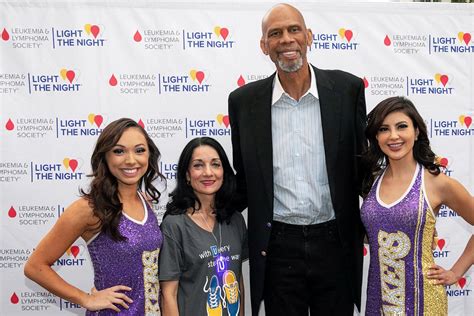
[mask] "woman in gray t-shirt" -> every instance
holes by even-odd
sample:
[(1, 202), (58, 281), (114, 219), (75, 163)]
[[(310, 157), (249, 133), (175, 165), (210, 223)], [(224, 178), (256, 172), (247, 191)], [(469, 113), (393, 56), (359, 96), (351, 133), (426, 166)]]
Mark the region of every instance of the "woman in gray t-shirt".
[(162, 292), (162, 311), (164, 315), (190, 315), (194, 316), (207, 315), (244, 315), (244, 290), (241, 269), (242, 260), (248, 258), (246, 224), (241, 214), (228, 208), (235, 189), (235, 176), (224, 150), (216, 140), (206, 137), (191, 139), (180, 155), (177, 172), (177, 184), (170, 197), (161, 227), (164, 240), (159, 259), (159, 273)]

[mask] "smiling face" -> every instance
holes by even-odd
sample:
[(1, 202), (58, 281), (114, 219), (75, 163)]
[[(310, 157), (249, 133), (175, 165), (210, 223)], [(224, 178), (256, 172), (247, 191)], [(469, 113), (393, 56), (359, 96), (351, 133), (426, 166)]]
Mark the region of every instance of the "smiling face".
[(310, 29), (307, 29), (302, 15), (297, 9), (288, 5), (282, 4), (274, 7), (264, 18), (262, 22), (262, 37), (260, 43), (261, 48), (264, 54), (269, 55), (279, 71), (290, 72), (295, 72), (307, 65), (307, 57), (306, 59), (307, 47), (312, 43), (312, 34)]
[(407, 161), (414, 160), (413, 153), (413, 148), (415, 141), (418, 136), (418, 129), (415, 128), (412, 119), (404, 113), (400, 111), (390, 113), (386, 116), (378, 130), (376, 137), (379, 146), (383, 153), (387, 156), (389, 160), (405, 160)]
[(137, 186), (139, 181), (147, 171), (149, 158), (149, 150), (147, 142), (144, 135), (138, 128), (133, 127), (125, 130), (120, 138), (113, 148), (106, 153), (105, 158), (109, 169), (111, 173), (117, 180), (120, 188), (122, 186)]
[(202, 145), (195, 148), (192, 155), (191, 161), (190, 161), (186, 175), (187, 180), (190, 184), (199, 200), (202, 202), (210, 197), (214, 197), (216, 193), (221, 187), (223, 183), (224, 171), (221, 160), (216, 150), (210, 146), (206, 145)]

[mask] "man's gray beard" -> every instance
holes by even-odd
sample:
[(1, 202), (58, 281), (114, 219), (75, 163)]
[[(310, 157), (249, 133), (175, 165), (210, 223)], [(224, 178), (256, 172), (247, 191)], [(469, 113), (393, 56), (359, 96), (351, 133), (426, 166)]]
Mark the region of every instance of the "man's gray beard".
[(303, 65), (303, 59), (304, 58), (300, 57), (296, 60), (296, 62), (290, 65), (284, 63), (283, 61), (279, 60), (278, 59), (278, 64), (281, 69), (285, 72), (289, 73), (298, 71)]

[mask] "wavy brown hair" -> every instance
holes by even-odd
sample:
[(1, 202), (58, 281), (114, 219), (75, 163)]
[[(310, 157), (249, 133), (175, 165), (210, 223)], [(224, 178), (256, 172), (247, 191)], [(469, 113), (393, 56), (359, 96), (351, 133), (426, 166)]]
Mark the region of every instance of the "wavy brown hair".
[(418, 129), (419, 133), (417, 139), (414, 144), (413, 151), (413, 155), (415, 160), (426, 168), (431, 174), (438, 175), (440, 172), (440, 166), (436, 161), (436, 155), (431, 149), (425, 122), (411, 101), (404, 97), (398, 96), (385, 99), (378, 104), (368, 115), (368, 120), (365, 132), (369, 145), (362, 157), (367, 172), (363, 182), (363, 196), (367, 195), (375, 179), (380, 173), (389, 163), (388, 159), (379, 146), (376, 137), (380, 127), (383, 123), (384, 119), (391, 113), (396, 112), (401, 112), (408, 116), (413, 123), (415, 129)]
[(130, 128), (136, 128), (144, 135), (149, 149), (148, 169), (144, 175), (139, 181), (138, 188), (143, 190), (148, 198), (157, 203), (161, 195), (157, 188), (151, 183), (158, 178), (163, 182), (165, 177), (159, 172), (158, 164), (161, 154), (157, 147), (147, 133), (138, 123), (131, 119), (127, 118), (122, 118), (112, 122), (105, 127), (98, 138), (91, 158), (92, 174), (88, 176), (93, 178), (91, 182), (89, 193), (80, 188), (81, 195), (88, 200), (89, 204), (92, 209), (94, 214), (99, 220), (98, 225), (100, 225), (101, 231), (107, 234), (114, 240), (119, 241), (125, 239), (118, 230), (118, 225), (122, 215), (122, 204), (119, 199), (117, 179), (109, 170), (106, 160), (106, 155), (118, 142), (124, 132)]

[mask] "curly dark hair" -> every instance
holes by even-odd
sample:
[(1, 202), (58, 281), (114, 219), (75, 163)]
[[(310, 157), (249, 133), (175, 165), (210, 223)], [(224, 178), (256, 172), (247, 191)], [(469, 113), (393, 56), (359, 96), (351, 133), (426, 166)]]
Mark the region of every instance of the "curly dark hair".
[(384, 120), (390, 113), (397, 112), (401, 112), (408, 116), (413, 123), (415, 129), (418, 129), (419, 133), (417, 139), (414, 144), (413, 151), (414, 159), (421, 164), (432, 174), (437, 175), (440, 173), (440, 165), (436, 161), (436, 155), (431, 149), (428, 137), (426, 125), (423, 119), (411, 101), (404, 97), (399, 96), (388, 98), (380, 102), (368, 115), (367, 126), (365, 132), (369, 145), (366, 152), (363, 154), (362, 159), (367, 171), (363, 183), (363, 194), (367, 195), (375, 179), (380, 173), (390, 162), (379, 146), (376, 138), (378, 131)]
[(125, 240), (118, 230), (118, 225), (122, 215), (122, 204), (120, 201), (118, 193), (118, 183), (116, 178), (110, 171), (106, 161), (106, 155), (118, 142), (124, 132), (130, 128), (136, 128), (144, 135), (149, 149), (148, 169), (138, 183), (138, 187), (144, 190), (148, 198), (155, 202), (160, 198), (161, 194), (152, 182), (160, 177), (160, 181), (164, 181), (164, 176), (159, 172), (158, 164), (161, 154), (157, 147), (147, 133), (138, 123), (131, 119), (127, 118), (122, 118), (112, 122), (105, 127), (98, 138), (91, 158), (92, 174), (88, 176), (93, 178), (91, 182), (89, 192), (80, 189), (81, 194), (89, 203), (95, 216), (99, 219), (98, 224), (100, 225), (101, 231), (109, 235), (115, 241)]
[(179, 158), (177, 169), (176, 187), (170, 194), (170, 200), (167, 204), (164, 216), (171, 215), (177, 215), (186, 213), (187, 209), (193, 208), (193, 212), (201, 209), (201, 204), (193, 189), (187, 182), (186, 176), (194, 150), (198, 147), (203, 146), (209, 146), (216, 150), (222, 163), (224, 174), (223, 183), (221, 187), (216, 193), (213, 207), (216, 215), (216, 220), (220, 223), (224, 222), (229, 223), (231, 217), (235, 210), (230, 207), (232, 198), (235, 193), (236, 185), (235, 175), (224, 149), (215, 139), (208, 137), (199, 137), (191, 140), (184, 148)]

